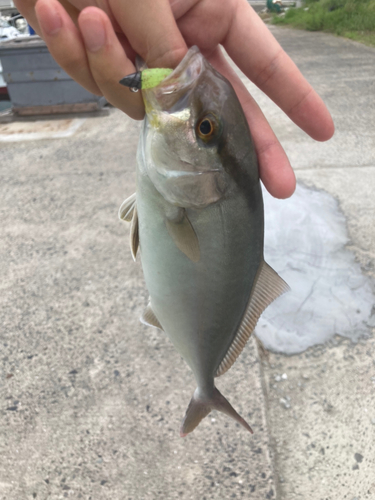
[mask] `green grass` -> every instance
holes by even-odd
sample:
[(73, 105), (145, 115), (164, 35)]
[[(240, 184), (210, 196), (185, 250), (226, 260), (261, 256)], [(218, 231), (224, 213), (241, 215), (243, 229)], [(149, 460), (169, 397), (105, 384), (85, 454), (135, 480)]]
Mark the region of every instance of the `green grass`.
[(291, 8), (283, 15), (274, 15), (272, 21), (274, 24), (287, 25), (291, 25), (297, 28), (304, 29), (311, 31), (322, 31), (334, 33), (375, 47), (375, 0), (307, 0), (303, 8)]

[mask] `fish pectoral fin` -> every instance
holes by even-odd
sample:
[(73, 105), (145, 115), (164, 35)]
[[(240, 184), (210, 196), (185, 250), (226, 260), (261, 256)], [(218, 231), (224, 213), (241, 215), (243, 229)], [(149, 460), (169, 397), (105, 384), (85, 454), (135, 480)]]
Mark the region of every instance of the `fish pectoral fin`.
[(198, 238), (194, 229), (185, 211), (184, 216), (178, 221), (173, 221), (166, 219), (166, 224), (168, 232), (171, 237), (175, 243), (178, 249), (186, 255), (191, 261), (196, 262), (200, 261), (200, 248)]
[(139, 246), (139, 231), (138, 216), (136, 204), (135, 203), (133, 210), (133, 216), (131, 224), (130, 233), (130, 247), (132, 256), (134, 261), (136, 260), (136, 257)]
[(263, 261), (260, 266), (250, 298), (247, 308), (234, 338), (228, 350), (219, 366), (215, 376), (217, 377), (225, 373), (233, 364), (245, 346), (250, 336), (256, 325), (261, 314), (277, 297), (290, 290), (290, 288), (287, 284), (267, 263)]
[(135, 261), (139, 245), (139, 241), (138, 218), (136, 200), (136, 193), (134, 193), (126, 199), (120, 207), (118, 214), (119, 218), (127, 222), (131, 222), (130, 237), (130, 248), (133, 259)]
[(229, 416), (235, 420), (251, 433), (253, 433), (252, 429), (247, 423), (235, 410), (228, 401), (219, 391), (215, 386), (211, 397), (202, 399), (198, 395), (198, 390), (195, 391), (187, 409), (180, 431), (180, 436), (184, 437), (195, 429), (201, 421), (204, 418), (214, 409), (223, 413)]
[(134, 193), (126, 199), (121, 205), (118, 213), (118, 217), (122, 220), (129, 222), (133, 219), (134, 209), (136, 205), (136, 193)]
[(155, 327), (161, 330), (163, 330), (163, 329), (152, 308), (150, 302), (144, 311), (140, 319), (142, 323), (146, 325), (147, 326)]

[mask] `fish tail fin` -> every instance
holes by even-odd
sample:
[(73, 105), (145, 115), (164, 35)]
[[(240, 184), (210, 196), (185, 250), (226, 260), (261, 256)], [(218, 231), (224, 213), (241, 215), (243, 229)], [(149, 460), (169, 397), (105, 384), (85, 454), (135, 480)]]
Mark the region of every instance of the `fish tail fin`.
[(207, 398), (199, 397), (198, 389), (195, 391), (187, 409), (180, 431), (180, 436), (184, 437), (195, 429), (202, 420), (214, 409), (223, 413), (231, 417), (243, 426), (251, 433), (254, 433), (248, 424), (235, 410), (224, 396), (219, 391), (215, 386), (211, 397)]

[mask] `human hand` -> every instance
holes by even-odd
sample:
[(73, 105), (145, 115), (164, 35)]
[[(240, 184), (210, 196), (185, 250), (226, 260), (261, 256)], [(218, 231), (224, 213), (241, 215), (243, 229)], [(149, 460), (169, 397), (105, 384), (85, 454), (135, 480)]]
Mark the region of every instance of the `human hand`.
[(285, 198), (291, 195), (295, 188), (295, 176), (285, 153), (260, 109), (222, 54), (220, 44), (224, 47), (236, 65), (292, 119), (296, 124), (318, 142), (327, 140), (333, 135), (334, 127), (331, 117), (323, 102), (280, 46), (246, 0), (137, 0), (15, 0), (16, 6), (46, 43), (53, 57), (68, 74), (88, 90), (96, 94), (103, 94), (109, 102), (134, 118), (141, 119), (144, 114), (143, 104), (140, 93), (133, 93), (118, 83), (121, 78), (135, 71), (134, 63), (135, 55), (139, 54), (147, 63), (149, 67), (175, 67), (186, 53), (188, 46), (197, 45), (214, 67), (231, 81), (241, 102), (250, 127), (258, 157), (261, 178), (268, 191), (275, 197)]

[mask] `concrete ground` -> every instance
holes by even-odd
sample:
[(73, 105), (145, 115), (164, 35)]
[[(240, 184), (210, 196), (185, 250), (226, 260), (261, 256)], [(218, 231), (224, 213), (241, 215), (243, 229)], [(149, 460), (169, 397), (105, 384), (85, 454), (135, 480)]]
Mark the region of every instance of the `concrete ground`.
[[(355, 345), (338, 337), (331, 345), (312, 349), (298, 356), (288, 357), (270, 354), (267, 361), (263, 363), (268, 414), (272, 445), (275, 451), (279, 498), (287, 500), (345, 500), (369, 500), (375, 498), (375, 342), (373, 337)], [(361, 264), (364, 273), (375, 277), (375, 50), (341, 38), (323, 34), (272, 28), (272, 32), (326, 102), (334, 118), (336, 129), (335, 137), (325, 144), (315, 143), (286, 118), (269, 100), (256, 91), (256, 96), (287, 152), (300, 182), (326, 191), (336, 198), (346, 218), (350, 242), (348, 246)], [(288, 378), (279, 382), (279, 376), (285, 373)]]
[[(0, 139), (7, 136), (18, 142), (0, 143), (1, 280), (0, 311), (0, 500), (80, 498), (89, 500), (190, 499), (364, 500), (375, 498), (375, 343), (373, 337), (355, 344), (337, 338), (331, 343), (291, 357), (260, 352), (253, 338), (231, 371), (217, 385), (255, 430), (252, 437), (223, 415), (212, 414), (185, 440), (178, 438), (179, 425), (194, 388), (193, 377), (164, 336), (137, 321), (148, 300), (139, 264), (132, 263), (128, 246), (128, 228), (117, 220), (117, 210), (123, 199), (135, 190), (134, 165), (139, 125), (114, 109), (108, 117), (92, 118), (82, 122), (40, 123), (40, 135), (28, 141), (29, 128), (0, 125)], [(337, 198), (346, 217), (351, 248), (365, 272), (375, 277), (375, 221), (374, 100), (375, 50), (337, 37), (270, 27), (276, 37), (326, 101), (334, 117), (337, 133), (329, 143), (315, 143), (296, 127), (261, 93), (251, 87), (290, 157), (300, 182), (326, 191)]]

